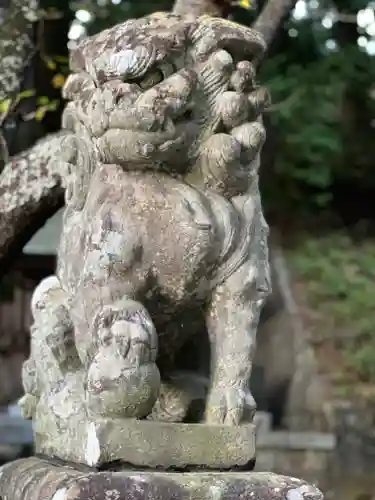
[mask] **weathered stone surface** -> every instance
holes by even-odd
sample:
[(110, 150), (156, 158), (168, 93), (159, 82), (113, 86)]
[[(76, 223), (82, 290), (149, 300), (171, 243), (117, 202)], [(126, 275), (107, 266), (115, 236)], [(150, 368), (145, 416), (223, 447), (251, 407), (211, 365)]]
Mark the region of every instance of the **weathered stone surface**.
[(236, 426), (197, 424), (184, 424), (161, 422), (154, 422), (130, 419), (114, 419), (98, 421), (88, 424), (83, 432), (72, 439), (65, 435), (61, 435), (59, 440), (46, 440), (43, 435), (36, 435), (36, 448), (38, 452), (47, 456), (57, 456), (65, 460), (97, 467), (106, 463), (120, 461), (143, 467), (182, 468), (191, 466), (196, 467), (219, 469), (227, 469), (237, 467), (245, 467), (255, 459), (255, 426), (251, 424)]
[[(26, 393), (21, 403), (26, 418), (33, 418), (37, 451), (92, 464), (111, 462), (125, 449), (132, 462), (152, 465), (162, 460), (159, 446), (164, 449), (163, 467), (188, 464), (217, 467), (245, 464), (254, 457), (253, 436), (246, 424), (252, 421), (256, 405), (249, 386), (256, 332), (261, 308), (270, 290), (267, 242), (268, 228), (263, 216), (258, 183), (259, 156), (265, 137), (261, 114), (269, 102), (268, 93), (255, 83), (254, 64), (265, 48), (261, 35), (253, 30), (222, 19), (157, 13), (128, 21), (80, 42), (71, 55), (72, 74), (67, 80), (63, 95), (69, 102), (64, 112), (63, 125), (68, 131), (65, 164), (62, 170), (66, 203), (56, 276), (44, 280), (34, 292), (31, 358), (24, 364), (23, 379)], [(185, 346), (195, 338), (198, 352), (206, 340), (210, 344), (205, 365), (212, 367), (208, 377), (197, 377), (200, 367), (192, 361), (187, 368), (182, 360)], [(133, 419), (182, 424), (172, 427), (138, 423)], [(206, 436), (212, 443), (202, 447), (202, 427), (189, 427), (206, 423)], [(92, 431), (90, 458), (86, 460), (87, 436)], [(134, 427), (152, 430), (133, 433)], [(185, 369), (190, 375), (176, 376)], [(175, 446), (180, 438), (181, 450)]]
[(59, 160), (63, 155), (63, 149), (65, 157), (67, 152), (63, 139), (68, 135), (65, 131), (50, 135), (40, 140), (31, 148), (12, 158), (6, 165), (0, 176), (0, 278), (9, 271), (9, 264), (36, 231), (63, 205), (64, 197), (64, 192), (61, 180), (65, 163)]
[(299, 479), (268, 473), (168, 473), (128, 471), (110, 472), (93, 472), (60, 466), (35, 458), (16, 461), (0, 469), (0, 496), (5, 500), (169, 500), (320, 500), (324, 499), (322, 493), (315, 487)]

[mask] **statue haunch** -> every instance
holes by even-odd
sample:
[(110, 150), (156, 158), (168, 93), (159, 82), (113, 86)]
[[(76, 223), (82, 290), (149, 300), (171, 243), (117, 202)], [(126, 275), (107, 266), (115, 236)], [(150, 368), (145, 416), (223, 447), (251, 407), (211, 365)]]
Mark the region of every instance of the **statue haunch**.
[[(111, 417), (128, 417), (187, 422), (192, 395), (188, 377), (178, 373), (194, 360), (181, 360), (187, 343), (196, 337), (199, 352), (206, 335), (210, 344), (210, 371), (204, 417), (206, 423), (236, 425), (252, 417), (256, 405), (248, 388), (260, 309), (270, 289), (267, 247), (268, 228), (263, 217), (258, 186), (259, 154), (265, 138), (260, 114), (269, 103), (267, 92), (254, 84), (255, 62), (265, 49), (263, 39), (252, 30), (224, 20), (207, 17), (193, 18), (159, 13), (137, 20), (130, 20), (82, 41), (71, 55), (72, 74), (67, 81), (63, 96), (69, 101), (63, 117), (63, 126), (75, 134), (65, 145), (70, 157), (66, 178), (66, 207), (58, 259), (57, 278), (69, 322), (58, 324), (57, 315), (40, 327), (41, 310), (34, 311), (36, 335), (41, 343), (45, 343), (43, 328), (50, 328), (55, 343), (67, 346), (67, 330), (71, 332), (75, 351), (74, 366), (59, 374), (64, 381), (74, 372), (81, 382), (82, 399), (88, 418)], [(39, 396), (57, 382), (42, 375), (33, 380), (32, 361), (42, 353), (33, 351), (25, 370), (25, 387), (36, 407)], [(58, 359), (55, 346), (50, 343), (50, 349)]]

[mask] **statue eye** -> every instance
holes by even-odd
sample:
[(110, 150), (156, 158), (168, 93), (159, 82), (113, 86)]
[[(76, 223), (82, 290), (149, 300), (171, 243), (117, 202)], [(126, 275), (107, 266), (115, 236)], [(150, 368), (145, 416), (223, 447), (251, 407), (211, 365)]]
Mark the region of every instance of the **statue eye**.
[(151, 88), (162, 81), (163, 81), (164, 77), (163, 71), (161, 69), (157, 68), (158, 69), (153, 70), (148, 73), (140, 80), (139, 79), (138, 85), (144, 90), (150, 89)]
[(136, 81), (140, 88), (144, 90), (148, 90), (173, 74), (177, 69), (171, 64), (166, 63), (152, 69), (141, 78)]

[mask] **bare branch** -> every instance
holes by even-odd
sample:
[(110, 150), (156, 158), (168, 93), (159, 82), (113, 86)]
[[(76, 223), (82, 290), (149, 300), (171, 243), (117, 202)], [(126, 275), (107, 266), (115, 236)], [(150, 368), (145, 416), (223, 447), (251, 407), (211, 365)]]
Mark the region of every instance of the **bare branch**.
[(194, 16), (199, 16), (205, 14), (211, 15), (217, 17), (226, 17), (230, 11), (231, 5), (231, 1), (221, 0), (176, 0), (173, 9), (173, 13), (177, 14), (182, 15), (190, 14)]
[[(260, 32), (264, 37), (267, 45), (270, 45), (282, 21), (285, 17), (294, 7), (296, 0), (268, 0), (261, 13), (253, 24), (253, 28)], [(234, 6), (239, 2), (235, 0), (175, 0), (173, 12), (177, 14), (189, 14), (197, 16), (207, 14), (218, 17), (226, 18), (231, 15)]]
[(274, 38), (279, 27), (284, 18), (295, 6), (296, 0), (268, 0), (268, 1), (260, 14), (253, 24), (253, 28), (262, 34), (266, 42), (267, 46), (269, 46)]

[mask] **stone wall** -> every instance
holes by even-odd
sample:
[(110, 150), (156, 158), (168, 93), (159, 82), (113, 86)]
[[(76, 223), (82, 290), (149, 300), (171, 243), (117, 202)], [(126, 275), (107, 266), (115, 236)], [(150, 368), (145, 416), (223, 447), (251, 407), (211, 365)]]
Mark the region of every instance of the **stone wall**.
[(291, 476), (300, 477), (312, 483), (320, 486), (329, 485), (333, 469), (333, 462), (335, 443), (335, 435), (309, 432), (302, 433), (283, 431), (275, 431), (258, 439), (257, 450), (257, 456), (256, 471), (270, 471)]
[(278, 431), (272, 430), (272, 423), (270, 415), (259, 411), (256, 418), (257, 430), (257, 454), (256, 471), (269, 471), (292, 476), (300, 477), (320, 487), (328, 487), (332, 478), (334, 461), (337, 448), (337, 440), (335, 435), (331, 433)]
[(272, 420), (269, 414), (261, 412), (256, 415), (257, 433), (257, 454), (256, 471), (269, 471), (302, 478), (318, 486), (324, 491), (325, 500), (370, 500), (374, 498), (375, 484), (375, 430), (373, 425), (365, 425), (363, 413), (349, 403), (336, 409), (336, 425), (333, 433), (314, 432), (276, 431), (272, 429)]

